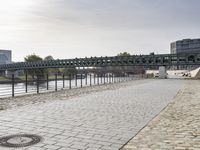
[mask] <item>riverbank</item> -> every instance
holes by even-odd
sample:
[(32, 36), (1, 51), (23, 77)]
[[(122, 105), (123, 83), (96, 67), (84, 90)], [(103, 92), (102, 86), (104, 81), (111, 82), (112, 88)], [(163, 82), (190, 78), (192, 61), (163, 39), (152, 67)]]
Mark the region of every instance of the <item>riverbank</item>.
[(101, 91), (118, 89), (123, 87), (130, 86), (134, 83), (135, 84), (141, 84), (145, 82), (147, 82), (149, 81), (144, 79), (140, 80), (139, 79), (131, 81), (116, 83), (101, 85), (97, 85), (89, 86), (81, 88), (69, 89), (60, 90), (56, 92), (48, 92), (37, 94), (32, 94), (14, 97), (15, 98), (10, 97), (6, 98), (0, 98), (0, 110), (4, 110), (13, 108), (18, 107), (29, 105), (37, 104), (41, 103), (45, 103), (51, 101), (59, 99), (60, 100), (65, 100), (69, 99), (73, 97), (79, 97), (82, 95), (90, 94), (95, 92), (99, 92)]
[(200, 150), (200, 80), (187, 80), (184, 88), (180, 90), (178, 94), (170, 104), (156, 117), (131, 140), (128, 143), (122, 150), (138, 150), (142, 149), (149, 150), (166, 150), (170, 149), (181, 150)]

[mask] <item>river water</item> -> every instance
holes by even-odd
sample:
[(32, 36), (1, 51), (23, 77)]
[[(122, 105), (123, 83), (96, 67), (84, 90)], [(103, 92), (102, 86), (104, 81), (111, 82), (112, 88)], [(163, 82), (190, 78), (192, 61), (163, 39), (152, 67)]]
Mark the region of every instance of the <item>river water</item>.
[[(30, 94), (37, 93), (37, 86), (36, 82), (31, 82), (33, 83), (29, 83), (27, 87), (27, 94), (26, 91), (26, 84), (24, 83), (18, 83), (14, 84), (14, 94), (15, 96), (20, 95)], [(48, 91), (47, 88), (47, 82), (43, 82), (39, 84), (39, 91), (40, 93), (50, 91), (55, 91), (56, 87), (56, 83), (55, 80), (53, 81), (49, 81), (48, 84)], [(5, 97), (11, 97), (12, 95), (12, 84), (0, 84), (0, 98)], [(57, 80), (57, 90), (65, 89), (69, 89), (70, 87), (70, 81), (68, 80), (64, 80), (64, 83), (63, 80)], [(114, 82), (118, 82), (126, 80), (128, 80), (122, 77), (120, 78), (115, 77), (114, 79), (110, 78), (105, 78), (105, 84), (111, 83)], [(104, 78), (93, 78), (92, 76), (91, 81), (91, 85), (104, 84)], [(71, 80), (71, 88), (76, 88), (81, 87), (81, 79), (77, 79), (77, 85), (76, 82), (73, 78), (73, 80)], [(82, 85), (83, 87), (88, 86), (90, 86), (90, 79), (89, 76), (86, 80), (86, 78), (82, 79)]]

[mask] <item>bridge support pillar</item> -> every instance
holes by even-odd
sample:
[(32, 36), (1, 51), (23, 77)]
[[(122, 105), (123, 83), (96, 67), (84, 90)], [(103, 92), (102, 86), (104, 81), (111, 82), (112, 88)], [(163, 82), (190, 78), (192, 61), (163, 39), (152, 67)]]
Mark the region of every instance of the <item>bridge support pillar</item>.
[(159, 78), (164, 79), (168, 78), (167, 77), (166, 67), (164, 66), (159, 66)]

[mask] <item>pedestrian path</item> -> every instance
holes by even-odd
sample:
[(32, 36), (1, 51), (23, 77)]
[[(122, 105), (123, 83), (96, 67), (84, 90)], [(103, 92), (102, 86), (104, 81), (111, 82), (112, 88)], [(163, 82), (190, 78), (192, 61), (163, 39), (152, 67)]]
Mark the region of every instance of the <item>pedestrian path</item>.
[[(129, 86), (127, 86), (117, 89), (97, 92), (65, 100), (56, 99), (42, 104), (29, 105), (6, 110), (0, 112), (0, 137), (13, 134), (25, 133), (26, 134), (35, 134), (43, 137), (43, 141), (38, 144), (23, 149), (34, 150), (68, 150), (66, 149), (75, 150), (117, 150), (123, 146), (126, 143), (142, 128), (165, 107), (166, 107), (182, 86), (184, 81), (180, 80), (144, 80), (143, 82), (139, 81), (135, 81)], [(4, 149), (1, 146), (0, 149)]]
[(174, 150), (172, 149), (179, 150), (200, 150), (200, 91), (200, 81), (195, 80), (191, 80), (186, 82), (185, 86), (178, 94), (172, 103), (165, 109), (155, 118), (140, 132), (122, 149), (124, 150)]

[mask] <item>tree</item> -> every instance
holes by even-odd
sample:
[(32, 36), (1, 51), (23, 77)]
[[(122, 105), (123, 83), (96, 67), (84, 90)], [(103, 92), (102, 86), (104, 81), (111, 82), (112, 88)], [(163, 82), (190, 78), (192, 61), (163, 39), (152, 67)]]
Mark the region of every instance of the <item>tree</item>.
[(47, 55), (44, 59), (44, 61), (48, 61), (53, 60), (55, 59), (50, 55), (48, 57)]
[(130, 53), (126, 52), (122, 52), (117, 55), (118, 56), (130, 56)]
[[(37, 69), (33, 68), (35, 69), (30, 69), (26, 70), (27, 73), (32, 76), (33, 80), (35, 77), (36, 75), (37, 77), (38, 78), (43, 78), (44, 76), (44, 74), (45, 70), (43, 69)], [(34, 54), (30, 54), (32, 55), (29, 55), (24, 58), (25, 62), (33, 62), (42, 61), (43, 59), (39, 56)]]
[(74, 75), (78, 73), (78, 70), (74, 67), (72, 68), (62, 68), (61, 67), (60, 72), (67, 76)]
[(25, 62), (29, 62), (42, 61), (43, 59), (39, 56), (34, 54), (30, 54), (32, 55), (29, 55), (24, 58)]
[[(55, 74), (59, 72), (59, 69), (57, 68), (49, 68), (45, 70), (47, 72), (45, 73), (51, 74), (49, 75)], [(44, 61), (51, 61), (55, 59), (50, 55), (48, 57), (47, 55), (44, 59)]]

